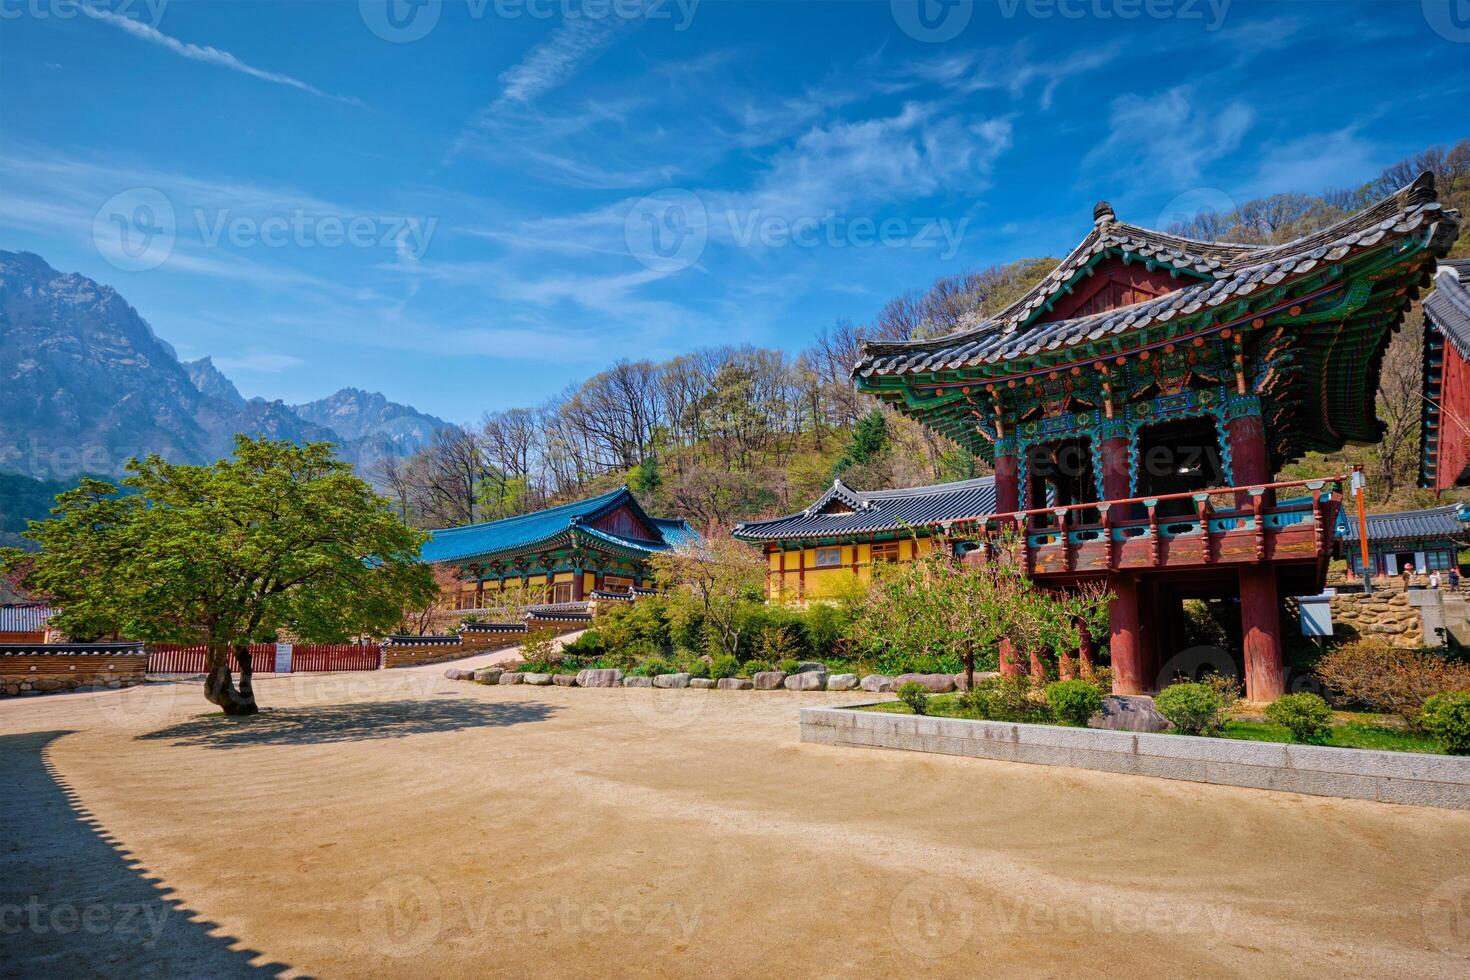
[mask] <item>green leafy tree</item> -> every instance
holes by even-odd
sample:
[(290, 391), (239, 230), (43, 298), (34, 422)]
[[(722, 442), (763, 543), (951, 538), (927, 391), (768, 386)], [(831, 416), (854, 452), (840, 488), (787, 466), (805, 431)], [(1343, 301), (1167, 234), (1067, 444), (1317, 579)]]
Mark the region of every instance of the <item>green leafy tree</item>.
[[(9, 568), (29, 559), (24, 584), (46, 595), (62, 609), (53, 622), (73, 637), (123, 636), (155, 642), (203, 643), (207, 646), (205, 696), (231, 716), (256, 713), (249, 642), (274, 639), (284, 629), (309, 642), (339, 642), (356, 635), (386, 632), (399, 622), (405, 607), (426, 602), (436, 588), (429, 568), (416, 560), (425, 535), (403, 524), (365, 482), (324, 443), (303, 446), (239, 436), (234, 458), (203, 466), (169, 464), (157, 456), (130, 461), (123, 485), (134, 492), (119, 497), (112, 485), (91, 479), (59, 498), (51, 520), (32, 523), (25, 536), (42, 546), (38, 555), (5, 552), (2, 563)], [(241, 665), (238, 689), (228, 665), (232, 649)]]
[(714, 653), (740, 658), (755, 639), (749, 622), (752, 608), (764, 603), (765, 558), (747, 545), (730, 538), (726, 530), (710, 527), (697, 545), (687, 545), (654, 555), (651, 563), (658, 583), (694, 604), (702, 618), (706, 636)]
[(881, 409), (874, 409), (859, 420), (854, 428), (843, 455), (834, 467), (834, 473), (839, 474), (854, 465), (866, 464), (874, 460), (882, 453), (889, 443), (889, 434), (887, 420)]

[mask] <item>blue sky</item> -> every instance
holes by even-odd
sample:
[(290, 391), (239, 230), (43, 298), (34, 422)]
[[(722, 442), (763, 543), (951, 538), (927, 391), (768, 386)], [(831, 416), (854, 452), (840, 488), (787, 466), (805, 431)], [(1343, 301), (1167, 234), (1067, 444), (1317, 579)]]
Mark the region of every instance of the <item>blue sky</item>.
[(797, 349), (839, 317), (864, 322), (892, 295), (964, 269), (1067, 249), (1090, 227), (1092, 203), (1107, 197), (1123, 219), (1149, 225), (1267, 193), (1355, 184), (1417, 148), (1466, 136), (1470, 3), (1409, 0), (1368, 4), (1226, 0), (1012, 0), (913, 4), (706, 0), (530, 0), (246, 3), (146, 0), (0, 0), (0, 247), (25, 249), (118, 288), (186, 359), (210, 353), (246, 394), (302, 401), (354, 384), (460, 422), (489, 409), (534, 403), (620, 357), (663, 358), (704, 345), (743, 342)]

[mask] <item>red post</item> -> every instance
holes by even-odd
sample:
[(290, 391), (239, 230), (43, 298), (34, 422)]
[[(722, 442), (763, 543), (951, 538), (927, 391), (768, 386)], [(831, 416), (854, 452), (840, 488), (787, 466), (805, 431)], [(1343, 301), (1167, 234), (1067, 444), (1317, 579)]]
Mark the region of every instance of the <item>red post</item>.
[(1009, 638), (1000, 640), (999, 651), (999, 671), (1003, 676), (1010, 677), (1020, 676), (1020, 670), (1013, 643)]
[(1113, 694), (1140, 694), (1145, 692), (1147, 683), (1141, 674), (1140, 622), (1138, 604), (1137, 580), (1128, 574), (1112, 575), (1109, 585), (1114, 597), (1110, 606), (1110, 638), (1109, 645), (1113, 674)]
[(1100, 467), (1104, 500), (1117, 500), (1126, 499), (1132, 496), (1129, 477), (1129, 444), (1127, 439), (1122, 437), (1103, 440), (1100, 445)]
[[(1225, 434), (1230, 448), (1233, 483), (1237, 486), (1259, 485), (1271, 482), (1271, 476), (1262, 419), (1259, 415), (1246, 415), (1227, 421)], [(1238, 494), (1237, 507), (1249, 507), (1249, 500)], [(1268, 497), (1262, 502), (1268, 507), (1274, 505), (1274, 494), (1268, 491)]]
[(1019, 496), (1019, 460), (1015, 453), (1003, 455), (997, 453), (994, 462), (996, 498), (996, 513), (1001, 514), (1011, 513), (1020, 509)]
[(1285, 676), (1280, 633), (1280, 619), (1275, 572), (1269, 565), (1241, 567), (1239, 578), (1245, 669), (1246, 700), (1259, 702), (1272, 701), (1285, 693)]

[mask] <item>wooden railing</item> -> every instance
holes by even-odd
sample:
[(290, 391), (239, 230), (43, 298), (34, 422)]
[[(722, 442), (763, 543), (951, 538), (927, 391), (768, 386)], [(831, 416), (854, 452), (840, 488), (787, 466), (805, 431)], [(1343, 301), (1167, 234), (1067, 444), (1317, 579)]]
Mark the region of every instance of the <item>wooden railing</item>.
[(1024, 544), (1026, 567), (1035, 575), (1157, 567), (1177, 567), (1295, 559), (1325, 559), (1332, 547), (1336, 520), (1347, 476), (1251, 485), (1032, 509), (955, 519), (943, 524), (947, 537), (976, 540), (990, 557), (1008, 530), (1016, 536), (1015, 546)]

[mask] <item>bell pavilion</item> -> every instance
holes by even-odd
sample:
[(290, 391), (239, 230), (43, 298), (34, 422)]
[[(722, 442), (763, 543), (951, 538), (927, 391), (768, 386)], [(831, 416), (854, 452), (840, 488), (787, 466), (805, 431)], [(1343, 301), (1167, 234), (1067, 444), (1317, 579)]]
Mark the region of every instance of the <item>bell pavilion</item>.
[(1285, 692), (1280, 596), (1320, 592), (1334, 547), (1343, 480), (1278, 481), (1275, 474), (1308, 451), (1328, 452), (1381, 439), (1374, 401), (1386, 344), (1458, 235), (1459, 214), (1438, 204), (1432, 175), (1426, 173), (1396, 193), (1327, 229), (1285, 244), (1264, 246), (1197, 241), (1119, 221), (1108, 203), (1096, 205), (1092, 230), (1042, 282), (999, 314), (939, 339), (865, 344), (854, 374), (856, 385), (992, 462), (995, 474), (993, 512), (954, 516), (943, 523), (945, 534), (975, 542), (982, 561), (1004, 526), (1018, 530), (1023, 560), (1038, 583), (1059, 587), (1088, 580), (1104, 580), (1114, 594), (1108, 642), (1117, 693), (1142, 693), (1167, 681), (1160, 651), (1177, 649), (1183, 598), (1239, 597), (1247, 697), (1262, 702)]

